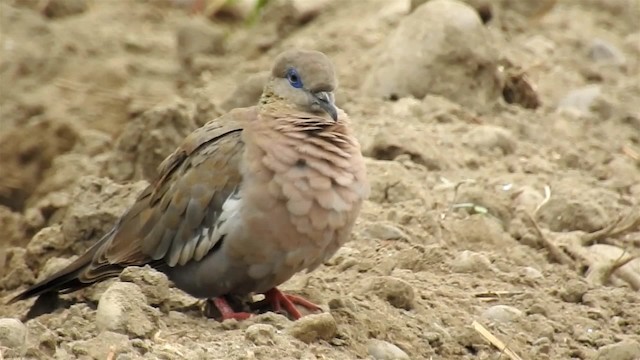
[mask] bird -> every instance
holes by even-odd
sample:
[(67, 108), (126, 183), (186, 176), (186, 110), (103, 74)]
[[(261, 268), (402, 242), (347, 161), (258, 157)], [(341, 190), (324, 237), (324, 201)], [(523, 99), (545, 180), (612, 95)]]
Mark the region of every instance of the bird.
[(284, 311), (295, 320), (303, 316), (296, 304), (313, 312), (322, 310), (319, 306), (300, 296), (284, 293), (277, 288), (297, 273), (313, 271), (330, 258), (349, 238), (362, 206), (370, 192), (363, 155), (347, 114), (336, 106), (334, 92), (338, 85), (333, 64), (324, 53), (312, 50), (288, 49), (276, 57), (258, 103), (254, 106), (234, 109), (193, 131), (159, 166), (157, 175), (103, 237), (67, 266), (18, 294), (9, 303), (33, 297), (72, 292), (119, 275), (128, 266), (149, 266), (166, 274), (176, 287), (196, 298), (211, 300), (222, 319), (245, 320), (254, 312), (236, 310), (230, 304), (230, 298), (262, 293), (273, 311)]

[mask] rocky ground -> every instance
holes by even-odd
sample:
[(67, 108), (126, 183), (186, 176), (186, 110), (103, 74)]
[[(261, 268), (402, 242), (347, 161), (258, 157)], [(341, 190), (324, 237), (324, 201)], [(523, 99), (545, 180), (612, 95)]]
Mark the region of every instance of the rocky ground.
[(295, 277), (282, 288), (320, 302), (326, 311), (295, 322), (270, 312), (242, 322), (220, 322), (202, 316), (201, 303), (172, 287), (165, 277), (149, 269), (129, 268), (117, 279), (63, 297), (64, 308), (22, 323), (33, 300), (0, 306), (0, 358), (55, 359), (617, 359), (640, 359), (640, 32), (639, 0), (494, 1), (414, 0), (272, 0), (257, 14), (253, 1), (235, 1), (234, 7), (219, 7), (220, 1), (162, 0), (2, 0), (0, 10), (0, 303), (68, 262), (106, 232), (155, 172), (158, 164), (186, 134), (229, 109), (255, 103), (272, 57), (287, 47), (313, 48), (327, 53), (336, 64), (341, 86), (336, 101), (350, 114), (364, 150), (373, 190), (348, 245), (317, 271)]

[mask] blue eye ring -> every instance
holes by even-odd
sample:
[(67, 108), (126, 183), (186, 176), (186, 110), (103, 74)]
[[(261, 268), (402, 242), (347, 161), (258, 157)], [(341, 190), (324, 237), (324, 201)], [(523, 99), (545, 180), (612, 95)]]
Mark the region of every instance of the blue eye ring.
[(287, 78), (291, 86), (295, 88), (302, 88), (303, 86), (302, 80), (299, 75), (295, 68), (291, 68), (287, 70)]

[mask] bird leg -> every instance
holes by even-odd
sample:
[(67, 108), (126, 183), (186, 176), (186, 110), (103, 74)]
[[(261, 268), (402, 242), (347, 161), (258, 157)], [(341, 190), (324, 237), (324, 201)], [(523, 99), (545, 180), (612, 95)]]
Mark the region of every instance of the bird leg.
[(296, 307), (297, 304), (313, 312), (320, 310), (322, 310), (319, 306), (297, 295), (293, 295), (285, 294), (275, 287), (264, 293), (266, 299), (272, 306), (274, 312), (278, 312), (284, 309), (292, 318), (296, 320), (302, 317), (301, 312)]
[(219, 312), (221, 317), (220, 322), (229, 319), (235, 319), (239, 321), (245, 320), (254, 315), (253, 313), (245, 312), (238, 312), (233, 309), (229, 303), (225, 298), (221, 296), (222, 297), (217, 297), (210, 300), (213, 305)]

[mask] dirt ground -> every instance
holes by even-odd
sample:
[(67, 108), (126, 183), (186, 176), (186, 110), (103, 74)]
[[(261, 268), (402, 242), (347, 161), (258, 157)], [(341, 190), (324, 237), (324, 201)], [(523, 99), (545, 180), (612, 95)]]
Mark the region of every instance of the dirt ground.
[[(446, 0), (419, 1), (399, 0), (272, 0), (253, 18), (250, 1), (236, 1), (236, 8), (215, 8), (215, 0), (198, 9), (191, 0), (1, 0), (0, 5), (0, 300), (3, 304), (27, 285), (59, 268), (103, 235), (153, 175), (157, 166), (189, 132), (231, 108), (253, 104), (274, 55), (292, 46), (323, 50), (336, 64), (340, 82), (336, 101), (350, 115), (366, 156), (372, 190), (349, 243), (319, 270), (294, 277), (282, 289), (306, 296), (325, 307), (326, 313), (294, 322), (272, 312), (241, 322), (219, 322), (202, 316), (201, 304), (172, 287), (163, 276), (148, 269), (128, 269), (120, 278), (62, 297), (69, 306), (21, 323), (34, 300), (0, 306), (0, 352), (5, 358), (66, 359), (518, 359), (640, 359), (640, 127), (640, 0), (468, 1), (469, 6)], [(102, 294), (116, 307), (125, 303), (114, 316), (97, 306)], [(481, 334), (492, 334), (509, 348), (502, 351)]]

